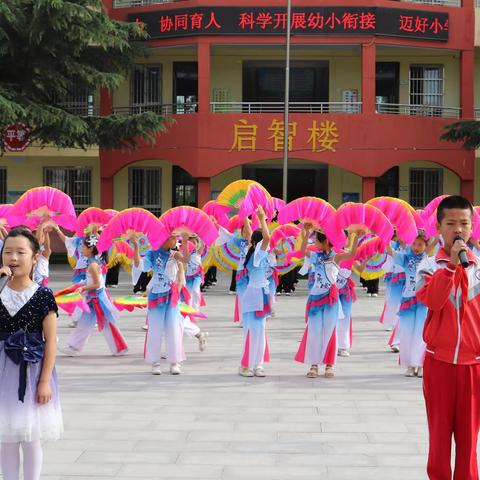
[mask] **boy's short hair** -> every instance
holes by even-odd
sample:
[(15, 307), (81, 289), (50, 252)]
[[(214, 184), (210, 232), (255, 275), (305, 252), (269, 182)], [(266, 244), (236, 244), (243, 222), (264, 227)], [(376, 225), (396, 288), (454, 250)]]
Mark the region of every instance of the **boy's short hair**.
[(463, 197), (459, 195), (453, 195), (445, 198), (441, 201), (437, 208), (437, 220), (440, 224), (445, 216), (445, 210), (450, 209), (458, 209), (469, 210), (473, 219), (473, 207), (470, 201)]

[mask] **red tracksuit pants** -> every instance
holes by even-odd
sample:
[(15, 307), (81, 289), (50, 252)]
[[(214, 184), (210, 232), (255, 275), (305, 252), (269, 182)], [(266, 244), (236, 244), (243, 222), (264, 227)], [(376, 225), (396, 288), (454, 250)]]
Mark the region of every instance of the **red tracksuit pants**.
[(451, 461), (451, 454), (452, 434), (456, 444), (454, 480), (479, 480), (477, 460), (477, 443), (480, 427), (480, 365), (456, 365), (439, 361), (427, 354), (424, 365), (424, 392), (428, 421), (430, 440), (427, 471), (430, 480), (452, 480)]

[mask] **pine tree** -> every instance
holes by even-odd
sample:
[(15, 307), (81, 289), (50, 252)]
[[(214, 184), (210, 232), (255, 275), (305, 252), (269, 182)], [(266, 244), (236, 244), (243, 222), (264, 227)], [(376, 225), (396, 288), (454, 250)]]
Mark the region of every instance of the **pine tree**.
[(446, 126), (446, 132), (441, 137), (441, 139), (453, 142), (462, 142), (465, 149), (472, 150), (476, 149), (480, 147), (480, 122), (475, 120), (469, 120), (465, 121), (457, 122)]
[[(106, 149), (125, 148), (135, 148), (139, 141), (153, 142), (157, 133), (165, 131), (170, 120), (152, 112), (135, 115), (123, 115), (115, 114), (104, 116), (71, 113), (62, 107), (62, 102), (74, 88), (82, 88), (89, 92), (97, 92), (102, 87), (113, 91), (124, 81), (136, 58), (147, 55), (143, 40), (147, 37), (138, 25), (113, 20), (105, 12), (101, 0), (0, 0), (0, 133), (7, 125), (24, 123), (31, 129), (31, 140), (42, 146), (51, 145), (61, 148), (86, 148), (96, 145)], [(3, 152), (3, 143), (0, 134), (0, 153)]]

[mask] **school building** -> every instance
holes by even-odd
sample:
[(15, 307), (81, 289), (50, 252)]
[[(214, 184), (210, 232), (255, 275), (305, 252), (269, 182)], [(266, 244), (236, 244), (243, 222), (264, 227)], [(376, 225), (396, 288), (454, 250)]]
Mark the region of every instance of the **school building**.
[(149, 32), (149, 57), (139, 59), (125, 83), (116, 91), (87, 92), (77, 89), (68, 100), (66, 107), (89, 114), (131, 114), (148, 111), (160, 112), (174, 121), (153, 145), (142, 145), (137, 151), (61, 150), (31, 146), (21, 153), (7, 153), (0, 161), (0, 202), (12, 202), (28, 188), (44, 184), (54, 186), (70, 194), (79, 211), (91, 205), (109, 208), (145, 207), (158, 215), (175, 205), (202, 205), (234, 179), (249, 178), (260, 182), (275, 196), (282, 197), (282, 152), (287, 141), (289, 153), (289, 200), (306, 195), (318, 195), (336, 206), (345, 201), (365, 201), (376, 195), (400, 196), (419, 209), (436, 195), (460, 193), (480, 204), (480, 153), (464, 151), (459, 145), (439, 140), (445, 126), (462, 119), (472, 119), (480, 115), (480, 0), (329, 0), (293, 0), (290, 75), (290, 116), (288, 129), (284, 129), (284, 78), (287, 12), (287, 0), (105, 0), (105, 7), (112, 18), (138, 23)]

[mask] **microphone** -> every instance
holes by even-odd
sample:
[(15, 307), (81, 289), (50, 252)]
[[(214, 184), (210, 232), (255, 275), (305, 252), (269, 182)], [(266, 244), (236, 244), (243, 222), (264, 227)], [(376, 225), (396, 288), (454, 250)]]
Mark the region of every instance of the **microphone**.
[[(463, 268), (467, 268), (469, 266), (469, 262), (466, 250), (461, 250), (458, 255), (459, 257), (460, 262)], [(462, 240), (464, 239), (457, 235), (454, 240), (455, 243), (457, 240), (464, 241)], [(0, 280), (1, 282), (1, 278)]]

